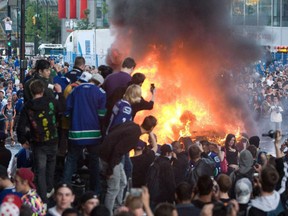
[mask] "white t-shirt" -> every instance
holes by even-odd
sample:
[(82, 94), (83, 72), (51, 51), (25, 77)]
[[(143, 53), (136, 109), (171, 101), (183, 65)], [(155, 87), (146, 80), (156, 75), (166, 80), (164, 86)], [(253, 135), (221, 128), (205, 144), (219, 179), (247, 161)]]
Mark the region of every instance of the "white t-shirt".
[(61, 214), (56, 210), (56, 206), (55, 206), (51, 208), (49, 208), (48, 213), (54, 216), (59, 216), (63, 215)]

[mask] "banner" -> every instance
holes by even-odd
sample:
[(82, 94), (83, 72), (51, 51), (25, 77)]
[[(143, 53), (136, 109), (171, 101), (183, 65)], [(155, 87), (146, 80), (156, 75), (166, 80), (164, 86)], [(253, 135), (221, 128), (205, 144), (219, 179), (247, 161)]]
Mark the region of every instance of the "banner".
[(87, 17), (85, 15), (84, 12), (87, 8), (87, 0), (81, 0), (80, 9), (80, 19), (83, 19)]
[(58, 0), (58, 17), (59, 19), (66, 18), (66, 0)]
[(76, 19), (77, 18), (76, 11), (76, 7), (77, 3), (76, 0), (70, 0), (70, 17), (68, 18), (72, 19)]

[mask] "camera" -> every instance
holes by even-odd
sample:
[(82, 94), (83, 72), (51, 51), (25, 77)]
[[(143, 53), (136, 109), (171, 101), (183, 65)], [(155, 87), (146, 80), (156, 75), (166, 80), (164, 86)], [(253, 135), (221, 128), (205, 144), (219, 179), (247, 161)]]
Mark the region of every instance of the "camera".
[(264, 134), (261, 135), (264, 137), (266, 137), (275, 138), (276, 134), (274, 130), (269, 130), (268, 133)]
[(140, 188), (131, 188), (130, 193), (132, 196), (136, 197), (140, 197), (142, 194), (142, 189)]
[(153, 92), (155, 88), (155, 87), (154, 83), (151, 83), (150, 88), (150, 92), (153, 93)]
[(54, 85), (52, 84), (48, 84), (48, 88), (52, 90), (54, 90)]

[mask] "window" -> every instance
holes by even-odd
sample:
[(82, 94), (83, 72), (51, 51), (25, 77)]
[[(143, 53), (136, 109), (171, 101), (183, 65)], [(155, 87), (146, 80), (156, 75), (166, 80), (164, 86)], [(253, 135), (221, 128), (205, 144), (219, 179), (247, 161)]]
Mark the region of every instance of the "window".
[(273, 0), (273, 26), (280, 26), (280, 0)]
[(282, 14), (282, 25), (283, 27), (287, 27), (288, 25), (288, 0), (282, 0), (283, 4), (282, 11), (283, 16)]
[(239, 25), (243, 25), (244, 23), (244, 0), (233, 0), (232, 5), (232, 14), (233, 24)]
[(264, 26), (271, 26), (271, 13), (272, 5), (271, 0), (263, 0), (259, 1), (259, 25)]
[(245, 7), (245, 25), (253, 25), (251, 26), (257, 25), (257, 5), (258, 5), (257, 1), (246, 0)]

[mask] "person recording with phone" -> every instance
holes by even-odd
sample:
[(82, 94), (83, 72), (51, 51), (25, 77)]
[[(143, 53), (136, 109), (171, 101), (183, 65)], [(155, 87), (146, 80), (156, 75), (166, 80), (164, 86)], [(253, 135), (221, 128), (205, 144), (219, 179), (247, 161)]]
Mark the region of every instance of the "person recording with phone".
[(50, 98), (55, 98), (54, 94), (54, 90), (55, 86), (61, 86), (58, 84), (53, 85), (53, 84), (49, 82), (50, 72), (51, 74), (50, 67), (50, 62), (46, 60), (42, 59), (38, 60), (37, 59), (35, 66), (35, 71), (33, 75), (29, 80), (25, 82), (24, 93), (24, 101), (25, 103), (33, 98), (32, 94), (29, 87), (32, 82), (36, 80), (41, 80), (44, 84), (45, 89), (44, 90), (44, 95), (49, 97)]
[[(136, 113), (142, 110), (152, 110), (154, 106), (155, 97), (156, 89), (154, 83), (151, 83), (150, 86), (151, 97), (150, 101), (146, 101), (142, 96), (140, 102), (137, 104), (133, 104), (132, 107), (132, 114), (133, 120), (136, 114)], [(143, 73), (144, 77), (146, 76)], [(139, 85), (142, 86), (142, 85), (143, 84)], [(133, 81), (133, 76), (132, 79)], [(145, 78), (144, 79), (145, 81)]]

